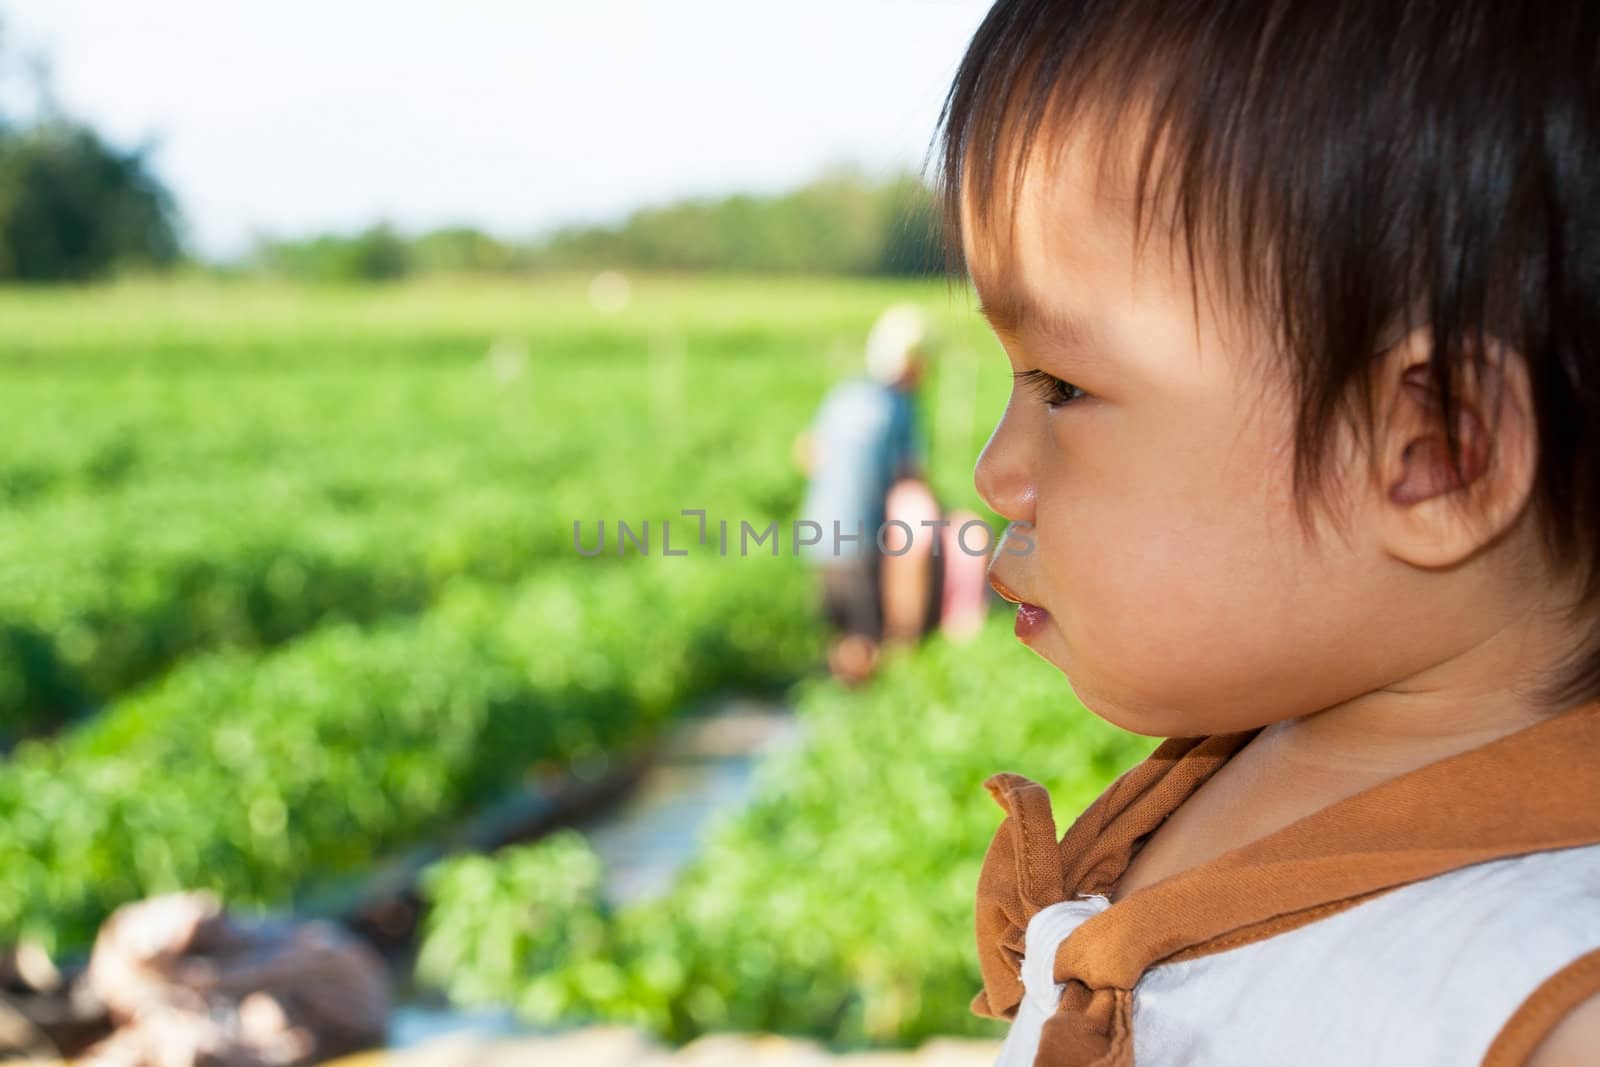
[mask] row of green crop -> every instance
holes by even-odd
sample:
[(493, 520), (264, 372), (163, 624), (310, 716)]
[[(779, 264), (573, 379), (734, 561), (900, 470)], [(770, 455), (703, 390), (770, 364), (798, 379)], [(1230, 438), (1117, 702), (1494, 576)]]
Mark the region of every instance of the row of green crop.
[(629, 307), (619, 314), (591, 307), (584, 279), (515, 286), (405, 286), (386, 293), (268, 286), (129, 287), (70, 294), (0, 292), (0, 376), (12, 417), (0, 429), (0, 506), (13, 507), (63, 491), (93, 492), (121, 484), (315, 459), (324, 464), (351, 445), (387, 447), (399, 458), (461, 441), (544, 439), (553, 416), (597, 439), (643, 421), (658, 424), (710, 386), (732, 396), (722, 379), (727, 366), (762, 366), (761, 407), (766, 415), (846, 370), (859, 368), (859, 348), (874, 315), (890, 300), (911, 297), (948, 319), (957, 302), (934, 286), (827, 282), (697, 281), (637, 279)]
[(652, 559), (606, 567), (580, 561), (547, 569), (508, 593), (477, 585), (456, 587), (424, 614), (363, 629), (344, 624), (326, 626), (264, 657), (229, 651), (195, 659), (55, 740), (25, 742), (0, 769), (0, 944), (30, 935), (59, 950), (82, 949), (108, 911), (128, 900), (179, 887), (209, 886), (239, 904), (282, 905), (423, 839), (475, 805), (501, 794), (531, 770), (557, 768), (639, 743), (686, 702), (711, 689), (765, 685), (793, 678), (814, 662), (819, 645), (807, 573), (791, 561)]
[[(637, 530), (649, 519), (656, 535), (648, 550), (660, 553), (660, 522), (676, 517), (681, 549), (685, 505), (765, 524), (797, 506), (801, 483), (780, 449), (744, 449), (738, 462), (673, 481), (671, 463), (684, 457), (671, 448), (629, 459), (629, 480), (606, 479), (603, 453), (576, 465), (553, 463), (525, 480), (462, 480), (456, 489), (400, 496), (373, 489), (358, 503), (321, 498), (290, 481), (275, 484), (261, 475), (240, 486), (193, 484), (142, 487), (38, 507), (0, 520), (0, 736), (38, 730), (98, 705), (190, 654), (212, 648), (266, 649), (331, 618), (359, 621), (418, 609), (452, 581), (464, 576), (506, 582), (551, 563), (576, 559), (573, 522), (581, 521), (585, 547), (594, 547), (598, 523), (604, 519), (614, 560), (616, 521), (624, 518)], [(380, 458), (370, 467), (376, 485), (385, 466)], [(705, 454), (702, 436), (689, 442)]]
[(1050, 787), (1061, 828), (1122, 770), (1147, 754), (1156, 742), (1116, 730), (1082, 709), (1059, 674), (1015, 643), (1007, 620), (997, 615), (975, 643), (957, 646), (936, 637), (915, 653), (891, 656), (874, 685), (850, 692), (822, 679), (803, 683), (799, 704), (807, 743), (762, 767), (753, 804), (723, 823), (668, 897), (614, 911), (603, 902), (599, 862), (580, 837), (570, 832), (496, 855), (456, 858), (430, 868), (426, 880), (431, 903), (419, 968), (460, 1003), (508, 1003), (539, 1022), (605, 1019), (641, 1024), (678, 1041), (714, 1029), (754, 1029), (815, 1035), (842, 1046), (916, 1042), (935, 1034), (994, 1034), (996, 1026), (969, 1013), (969, 1001), (980, 986), (971, 922), (977, 871), (1001, 813), (980, 785), (991, 772), (1013, 769)]
[[(0, 378), (15, 418), (0, 431), (0, 503), (9, 513), (71, 495), (94, 495), (123, 487), (208, 482), (245, 490), (253, 480), (328, 492), (398, 493), (437, 492), (471, 481), (539, 477), (552, 462), (566, 465), (660, 444), (672, 421), (664, 403), (646, 404), (649, 358), (642, 341), (584, 365), (553, 356), (536, 362), (522, 348), (503, 358), (479, 340), (468, 343), (461, 363), (418, 364), (398, 351), (393, 368), (353, 364), (336, 348), (325, 353), (329, 366), (278, 373), (251, 367), (224, 375), (185, 366), (177, 352), (171, 365), (145, 374), (112, 367), (101, 373), (30, 374), (0, 359)], [(644, 416), (605, 427), (622, 400)], [(780, 381), (781, 366), (766, 367), (768, 382)], [(731, 411), (716, 422), (726, 429)]]
[(550, 337), (581, 359), (593, 354), (586, 341), (614, 351), (617, 338), (675, 331), (697, 338), (736, 338), (748, 332), (808, 337), (836, 335), (858, 344), (876, 315), (891, 302), (914, 299), (941, 313), (971, 315), (973, 293), (937, 282), (842, 278), (765, 277), (754, 275), (629, 275), (629, 301), (620, 311), (598, 310), (590, 300), (591, 274), (525, 280), (439, 280), (380, 287), (305, 286), (256, 282), (233, 283), (145, 280), (86, 289), (8, 288), (0, 292), (0, 322), (8, 339), (5, 362), (46, 368), (67, 361), (101, 370), (153, 358), (165, 362), (171, 349), (183, 345), (195, 366), (214, 371), (219, 353), (227, 364), (322, 366), (329, 341), (365, 361), (391, 366), (398, 354), (424, 346), (437, 358), (450, 358), (464, 339), (491, 337)]

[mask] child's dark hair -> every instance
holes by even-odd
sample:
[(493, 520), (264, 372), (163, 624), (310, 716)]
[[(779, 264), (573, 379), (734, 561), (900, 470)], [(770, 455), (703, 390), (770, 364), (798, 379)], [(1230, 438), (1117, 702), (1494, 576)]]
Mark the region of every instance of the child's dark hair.
[[(1539, 453), (1532, 501), (1552, 564), (1580, 582), (1571, 620), (1588, 620), (1600, 597), (1595, 535), (1600, 526), (1600, 143), (1600, 5), (1587, 0), (1329, 0), (998, 0), (978, 29), (959, 67), (939, 119), (935, 176), (951, 274), (963, 276), (961, 204), (968, 203), (974, 228), (990, 230), (998, 191), (1007, 188), (1014, 209), (1023, 168), (1042, 127), (1050, 138), (1089, 122), (1104, 147), (1130, 110), (1147, 117), (1134, 194), (1134, 235), (1148, 205), (1171, 205), (1170, 227), (1196, 268), (1197, 247), (1222, 269), (1230, 291), (1277, 329), (1297, 395), (1295, 499), (1305, 522), (1309, 492), (1320, 484), (1326, 442), (1344, 413), (1370, 432), (1374, 359), (1420, 321), (1432, 330), (1431, 369), (1451, 462), (1460, 471), (1456, 405), (1462, 383), (1482, 375), (1486, 336), (1524, 355), (1531, 385)], [(1589, 649), (1543, 696), (1561, 706), (1600, 697), (1600, 649)], [(1153, 162), (1160, 158), (1155, 198), (1145, 199)]]

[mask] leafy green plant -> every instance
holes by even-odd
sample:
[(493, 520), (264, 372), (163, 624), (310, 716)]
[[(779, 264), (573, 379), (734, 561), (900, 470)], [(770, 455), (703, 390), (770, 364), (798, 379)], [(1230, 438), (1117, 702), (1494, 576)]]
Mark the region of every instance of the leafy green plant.
[[(647, 743), (681, 707), (714, 690), (766, 686), (795, 677), (817, 660), (820, 636), (800, 566), (780, 558), (751, 573), (713, 561), (639, 560), (633, 567), (574, 564), (532, 577), (510, 594), (481, 586), (461, 586), (423, 615), (362, 629), (346, 623), (324, 627), (263, 657), (230, 650), (193, 660), (55, 742), (25, 743), (0, 769), (0, 943), (28, 934), (56, 948), (82, 948), (102, 918), (124, 901), (164, 890), (204, 886), (240, 903), (284, 905), (328, 879), (369, 869), (393, 851), (418, 842), (524, 779)], [(737, 648), (721, 638), (728, 627), (745, 635)]]

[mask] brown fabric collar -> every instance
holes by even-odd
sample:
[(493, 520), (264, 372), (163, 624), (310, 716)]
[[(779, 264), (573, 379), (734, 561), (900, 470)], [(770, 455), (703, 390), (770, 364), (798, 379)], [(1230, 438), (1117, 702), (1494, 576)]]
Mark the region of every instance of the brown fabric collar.
[[(1058, 1008), (1043, 1028), (1034, 1067), (1131, 1067), (1131, 991), (1146, 969), (1178, 955), (1197, 955), (1283, 932), (1383, 891), (1486, 860), (1600, 842), (1600, 701), (1553, 716), (1475, 749), (1432, 763), (1361, 791), (1206, 863), (1137, 890), (1082, 923), (1058, 948), (1054, 981), (1067, 984)], [(1027, 923), (1042, 907), (1083, 894), (1107, 894), (1127, 866), (1138, 843), (1260, 730), (1165, 740), (1150, 756), (1115, 780), (1057, 842), (1048, 791), (1017, 773), (996, 773), (984, 785), (1006, 813), (991, 842), (978, 881), (976, 923), (983, 987), (970, 1005), (976, 1014), (1012, 1020), (1023, 993), (1020, 970)]]

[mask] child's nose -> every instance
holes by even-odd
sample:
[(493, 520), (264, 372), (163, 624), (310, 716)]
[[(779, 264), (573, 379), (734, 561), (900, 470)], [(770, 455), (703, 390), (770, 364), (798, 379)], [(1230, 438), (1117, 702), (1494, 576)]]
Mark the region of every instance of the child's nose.
[(1035, 488), (1025, 450), (1016, 434), (1008, 432), (1008, 419), (1002, 418), (979, 457), (974, 472), (975, 486), (980, 496), (995, 513), (1013, 522), (1032, 522), (1034, 517)]

